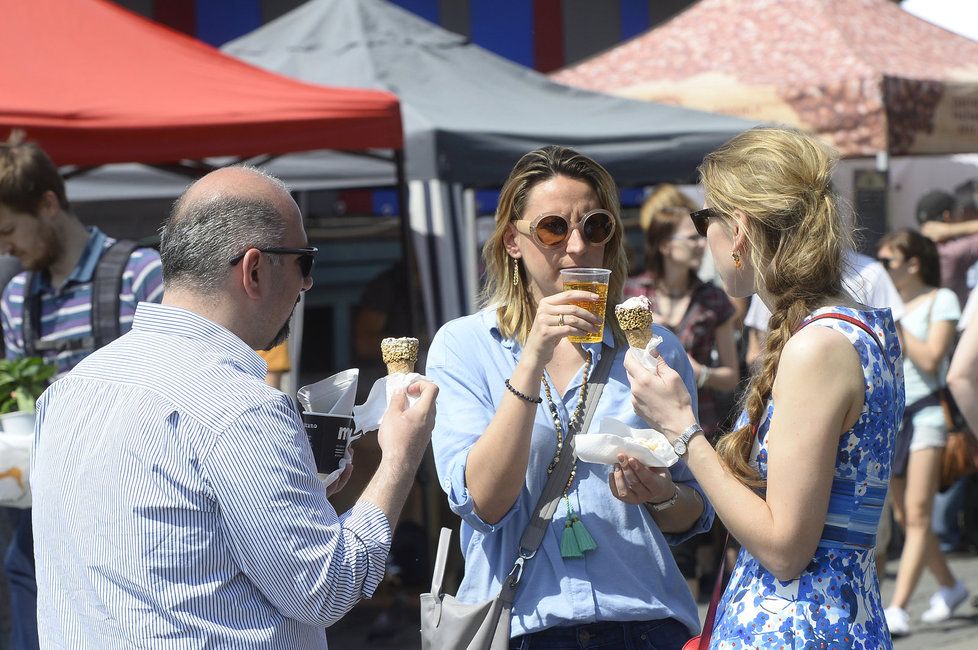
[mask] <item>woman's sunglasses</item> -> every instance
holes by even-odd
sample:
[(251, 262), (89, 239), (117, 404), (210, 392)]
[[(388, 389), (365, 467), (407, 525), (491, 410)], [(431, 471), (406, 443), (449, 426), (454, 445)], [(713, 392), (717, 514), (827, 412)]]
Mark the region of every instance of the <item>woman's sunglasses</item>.
[(701, 237), (706, 237), (710, 219), (719, 217), (719, 214), (712, 208), (706, 208), (690, 213), (690, 217), (697, 232)]
[[(303, 248), (255, 248), (261, 252), (269, 254), (293, 254), (298, 256), (298, 261), (301, 272), (304, 278), (308, 278), (311, 274), (314, 265), (316, 253), (318, 252), (318, 248), (314, 247), (307, 247)], [(229, 259), (229, 264), (233, 266), (242, 260), (247, 251)]]
[(558, 214), (546, 214), (538, 217), (528, 224), (525, 220), (513, 220), (514, 225), (520, 233), (531, 236), (539, 245), (548, 248), (558, 246), (567, 240), (573, 228), (578, 228), (586, 242), (591, 245), (600, 245), (606, 243), (613, 235), (616, 227), (615, 219), (611, 213), (601, 208), (587, 212), (577, 225), (572, 224), (568, 218)]

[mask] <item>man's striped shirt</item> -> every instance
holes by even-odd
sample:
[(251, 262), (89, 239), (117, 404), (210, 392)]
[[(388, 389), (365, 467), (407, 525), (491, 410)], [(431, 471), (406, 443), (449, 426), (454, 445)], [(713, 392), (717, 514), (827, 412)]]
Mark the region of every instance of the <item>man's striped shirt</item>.
[(130, 332), (88, 357), (39, 399), (32, 476), (39, 629), (44, 649), (165, 648), (305, 649), (326, 647), (324, 628), (339, 619), (361, 598), (370, 596), (384, 575), (392, 531), (381, 509), (364, 501), (339, 518), (326, 498), (299, 415), (288, 397), (263, 383), (267, 365), (245, 343), (224, 328), (196, 314), (169, 305), (139, 304)]
[[(47, 342), (91, 337), (92, 290), (94, 275), (100, 257), (115, 241), (93, 226), (89, 240), (74, 270), (61, 287), (52, 287), (46, 275), (42, 275), (35, 288), (40, 294), (41, 315), (40, 340)], [(137, 302), (160, 302), (163, 293), (161, 263), (158, 253), (150, 248), (138, 248), (132, 253), (123, 272), (120, 296), (120, 332), (125, 333), (130, 329)], [(4, 289), (0, 309), (7, 359), (24, 357), (23, 321), (24, 303), (28, 273), (24, 272), (14, 277)], [(44, 358), (57, 366), (59, 374), (68, 371), (93, 351), (81, 349), (43, 353)]]

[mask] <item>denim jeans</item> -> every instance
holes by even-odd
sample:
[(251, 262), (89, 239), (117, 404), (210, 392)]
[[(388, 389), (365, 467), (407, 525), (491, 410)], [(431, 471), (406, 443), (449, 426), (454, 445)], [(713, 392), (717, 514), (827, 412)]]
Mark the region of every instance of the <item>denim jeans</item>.
[(33, 551), (33, 542), (30, 510), (8, 509), (9, 515), (16, 528), (4, 559), (4, 568), (10, 592), (10, 621), (11, 627), (10, 650), (37, 650), (39, 646), (37, 626), (37, 601)]
[(629, 622), (602, 622), (572, 626), (551, 628), (543, 631), (513, 638), (510, 643), (510, 650), (680, 650), (691, 635), (686, 626), (672, 618), (651, 621)]
[(958, 520), (958, 516), (963, 507), (967, 480), (967, 476), (958, 480), (943, 493), (939, 492), (935, 495), (932, 514), (932, 527), (938, 539), (942, 553), (950, 552), (957, 549), (961, 540), (961, 532)]

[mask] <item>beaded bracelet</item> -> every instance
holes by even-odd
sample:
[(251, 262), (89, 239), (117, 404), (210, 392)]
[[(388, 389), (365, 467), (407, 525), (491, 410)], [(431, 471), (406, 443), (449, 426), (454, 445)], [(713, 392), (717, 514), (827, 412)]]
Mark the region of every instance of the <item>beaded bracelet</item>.
[(538, 404), (542, 403), (542, 397), (533, 398), (521, 392), (512, 386), (508, 377), (504, 382), (506, 388), (513, 394), (519, 398), (529, 403)]

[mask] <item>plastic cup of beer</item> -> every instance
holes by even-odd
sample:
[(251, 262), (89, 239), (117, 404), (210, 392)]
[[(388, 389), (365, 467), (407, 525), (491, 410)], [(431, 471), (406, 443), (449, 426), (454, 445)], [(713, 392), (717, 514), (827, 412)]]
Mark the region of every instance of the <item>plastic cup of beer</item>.
[(584, 301), (574, 302), (574, 304), (585, 309), (601, 318), (601, 324), (598, 330), (592, 334), (581, 336), (569, 336), (568, 340), (577, 343), (594, 343), (603, 341), (604, 317), (605, 317), (610, 270), (599, 268), (571, 268), (561, 270), (560, 274), (564, 290), (580, 290), (597, 294), (600, 298), (595, 301)]

